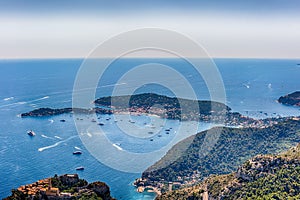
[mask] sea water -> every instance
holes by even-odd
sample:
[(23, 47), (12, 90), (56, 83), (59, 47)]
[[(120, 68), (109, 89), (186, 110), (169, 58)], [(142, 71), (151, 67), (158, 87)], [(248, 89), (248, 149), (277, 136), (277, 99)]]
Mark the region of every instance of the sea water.
[[(20, 118), (18, 114), (42, 107), (60, 108), (72, 106), (72, 91), (77, 72), (83, 60), (79, 59), (51, 59), (47, 60), (0, 60), (0, 173), (0, 197), (2, 198), (9, 195), (11, 189), (56, 174), (75, 173), (90, 182), (98, 180), (106, 182), (111, 188), (112, 196), (118, 199), (153, 199), (155, 195), (150, 193), (137, 193), (132, 185), (134, 179), (140, 177), (141, 173), (126, 173), (110, 167), (100, 162), (89, 153), (81, 141), (76, 129), (73, 117), (69, 114), (39, 118)], [(214, 59), (224, 83), (226, 94), (226, 104), (236, 111), (252, 117), (259, 118), (281, 116), (300, 115), (300, 108), (284, 106), (275, 101), (281, 96), (300, 89), (300, 69), (298, 60), (252, 59)], [(210, 99), (209, 94), (203, 79), (198, 76), (187, 62), (177, 59), (120, 59), (112, 64), (99, 84), (96, 91), (96, 97), (109, 96), (121, 76), (137, 65), (156, 62), (170, 66), (186, 77), (193, 87), (199, 99)], [(154, 151), (168, 144), (176, 133), (176, 129), (181, 123), (175, 120), (165, 120), (169, 127), (174, 127), (167, 136), (163, 131), (160, 138), (157, 134), (153, 136), (153, 141), (123, 135), (114, 123), (113, 119), (106, 121), (110, 116), (103, 115), (99, 120), (105, 121), (104, 129), (108, 132), (107, 136), (116, 148), (137, 153), (142, 153)], [(135, 93), (152, 92), (174, 96), (170, 89), (153, 84), (149, 84), (137, 89)], [(151, 118), (144, 116), (133, 116), (136, 126), (150, 125)], [(200, 123), (198, 131), (210, 128), (212, 124)], [(33, 129), (37, 135), (29, 138), (25, 131)], [(92, 125), (92, 116), (84, 115), (83, 120)], [(145, 161), (150, 165), (159, 159), (145, 157)], [(76, 157), (71, 153), (80, 149), (84, 154)], [(77, 166), (85, 166), (85, 171), (74, 171)], [(130, 87), (130, 82), (121, 85)], [(137, 77), (131, 81), (139, 81), (139, 77)], [(176, 80), (169, 79), (176, 85)], [(191, 132), (186, 135), (196, 134)], [(162, 78), (168, 78), (165, 74)], [(62, 118), (66, 122), (60, 122)], [(187, 127), (186, 132), (190, 131)]]

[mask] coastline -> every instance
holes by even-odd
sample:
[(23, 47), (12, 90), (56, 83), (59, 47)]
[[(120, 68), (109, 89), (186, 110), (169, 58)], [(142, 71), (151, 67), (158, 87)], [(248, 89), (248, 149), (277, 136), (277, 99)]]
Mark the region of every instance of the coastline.
[[(16, 115), (18, 114), (39, 107), (66, 107), (71, 106), (68, 91), (72, 91), (73, 83), (67, 78), (75, 74), (70, 67), (73, 63), (64, 62), (60, 65), (60, 59), (56, 63), (45, 61), (37, 63), (45, 69), (49, 69), (49, 73), (44, 73), (41, 68), (34, 67), (31, 62), (14, 62), (13, 65), (7, 62), (1, 64), (4, 70), (6, 68), (15, 72), (13, 75), (15, 79), (3, 72), (1, 80), (10, 85), (16, 86), (14, 90), (8, 90), (12, 87), (3, 88), (2, 95), (3, 99), (14, 96), (13, 100), (6, 101), (2, 100), (2, 106), (1, 119), (3, 122), (8, 121), (12, 123), (2, 123), (1, 128), (1, 137), (2, 141), (1, 148), (4, 156), (2, 163), (3, 168), (2, 175), (4, 178), (1, 183), (0, 196), (3, 197), (16, 185), (21, 184), (23, 180), (35, 180), (41, 177), (47, 177), (59, 171), (60, 175), (65, 169), (72, 173), (78, 159), (73, 158), (65, 151), (72, 150), (67, 147), (76, 146), (84, 148), (81, 144), (79, 139), (74, 139), (67, 142), (68, 146), (63, 146), (47, 150), (42, 153), (37, 151), (38, 148), (52, 144), (56, 140), (53, 136), (58, 135), (64, 139), (73, 135), (76, 131), (70, 124), (73, 119), (68, 119), (69, 115), (40, 118), (34, 118), (23, 120)], [(229, 59), (226, 63), (219, 61), (219, 67), (223, 70), (222, 74), (225, 78), (224, 80), (226, 87), (231, 88), (228, 92), (229, 104), (236, 112), (243, 112), (247, 117), (246, 110), (258, 113), (258, 118), (265, 118), (264, 112), (268, 112), (269, 116), (274, 112), (282, 116), (291, 115), (291, 111), (299, 113), (299, 109), (292, 107), (282, 105), (275, 102), (275, 99), (281, 95), (286, 94), (297, 89), (297, 78), (299, 74), (294, 71), (290, 72), (293, 67), (291, 62), (282, 61), (285, 70), (277, 76), (278, 72), (276, 69), (282, 69), (282, 67), (277, 65), (277, 60), (271, 63), (264, 62), (260, 66), (259, 61), (245, 61), (245, 64)], [(93, 162), (93, 158), (89, 156), (89, 162), (85, 165), (94, 167), (93, 171), (81, 173), (87, 179), (92, 180), (100, 174), (108, 180), (117, 179), (112, 173), (102, 170), (103, 166)], [(127, 180), (120, 183), (111, 181), (112, 187), (118, 197), (124, 197), (124, 194), (128, 194), (128, 188), (135, 193), (135, 188), (127, 185), (136, 177), (133, 175), (128, 179), (128, 175), (122, 176), (118, 174), (121, 180)], [(66, 78), (63, 80), (57, 80), (53, 83), (53, 87), (45, 88), (49, 83), (48, 79), (41, 79), (37, 85), (34, 77), (49, 77), (50, 73), (55, 76), (63, 73)], [(35, 137), (37, 138), (28, 138), (24, 132), (30, 128), (36, 130), (37, 133), (42, 133), (55, 139)], [(254, 76), (265, 73), (261, 69), (270, 66), (267, 71), (269, 75), (264, 77), (264, 82), (254, 81), (251, 72), (255, 72)], [(273, 89), (272, 93), (268, 93), (268, 88), (263, 90), (264, 83), (273, 83)], [(235, 79), (234, 73), (237, 69), (231, 70), (232, 66), (239, 66), (240, 72), (239, 79)], [(284, 80), (283, 87), (276, 87), (275, 83), (278, 79), (280, 77)], [(252, 80), (250, 89), (242, 88), (242, 83), (246, 82)], [(52, 158), (56, 162), (50, 163), (43, 161), (43, 157)], [(248, 101), (241, 105), (240, 101), (244, 100), (245, 93), (249, 94)], [(63, 124), (58, 122), (61, 117), (66, 117), (67, 122)], [(50, 98), (37, 101), (36, 100), (48, 94)], [(246, 65), (255, 66), (251, 70), (247, 71)], [(100, 95), (109, 95), (110, 93), (102, 90)], [(22, 160), (23, 156), (25, 158), (36, 158), (31, 160)], [(31, 166), (35, 166), (42, 170), (36, 170)], [(69, 70), (60, 70), (67, 66)], [(24, 79), (24, 74), (27, 74), (28, 79)], [(9, 147), (14, 148), (14, 151), (9, 151)], [(269, 103), (272, 110), (268, 110)], [(47, 121), (54, 119), (53, 123)], [(254, 86), (259, 89), (254, 91)], [(69, 163), (64, 163), (67, 158)], [(25, 104), (17, 104), (22, 101)], [(34, 105), (30, 105), (33, 100)], [(262, 115), (258, 111), (263, 111)], [(115, 189), (115, 185), (120, 188)], [(54, 155), (62, 155), (57, 157)]]

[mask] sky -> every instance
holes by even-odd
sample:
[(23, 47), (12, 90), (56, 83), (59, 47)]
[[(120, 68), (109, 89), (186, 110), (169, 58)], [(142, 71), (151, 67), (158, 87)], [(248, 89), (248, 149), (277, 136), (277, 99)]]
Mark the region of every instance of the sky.
[[(89, 55), (92, 50), (105, 41), (116, 35), (132, 30), (151, 27), (175, 31), (190, 38), (202, 46), (211, 57), (238, 58), (300, 58), (300, 0), (252, 0), (247, 1), (227, 0), (191, 0), (187, 1), (179, 0), (160, 0), (144, 1), (140, 0), (126, 1), (112, 0), (108, 1), (94, 0), (54, 0), (50, 1), (30, 0), (0, 0), (0, 59), (15, 58), (83, 58)], [(111, 56), (108, 50), (107, 57)]]

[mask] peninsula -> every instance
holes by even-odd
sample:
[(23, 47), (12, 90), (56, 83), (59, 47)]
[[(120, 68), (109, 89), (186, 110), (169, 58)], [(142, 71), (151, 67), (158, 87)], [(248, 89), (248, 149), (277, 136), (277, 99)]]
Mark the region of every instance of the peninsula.
[(77, 108), (40, 108), (21, 114), (21, 117), (45, 117), (69, 113), (88, 114), (96, 113), (97, 115), (106, 114), (130, 114), (134, 115), (147, 114), (155, 115), (162, 118), (175, 120), (188, 121), (199, 121), (217, 123), (223, 124), (227, 126), (254, 127), (265, 127), (277, 122), (281, 119), (273, 118), (258, 120), (242, 115), (236, 112), (231, 112), (231, 108), (222, 103), (212, 101), (183, 99), (150, 93), (145, 93), (143, 94), (129, 95), (123, 96), (103, 97), (96, 99), (93, 103), (95, 106), (89, 109)]
[(169, 97), (152, 93), (146, 93), (142, 94), (120, 96), (106, 97), (99, 98), (94, 101), (94, 107), (89, 109), (77, 108), (61, 108), (57, 109), (47, 108), (40, 108), (26, 113), (22, 113), (20, 117), (39, 117), (57, 115), (67, 113), (77, 113), (88, 114), (92, 113), (101, 114), (111, 114), (128, 113), (151, 114), (159, 116), (163, 118), (171, 119), (186, 120), (209, 120), (211, 116), (215, 116), (215, 120), (217, 120), (217, 116), (222, 116), (228, 113), (231, 109), (227, 106), (221, 103), (212, 101), (205, 101), (184, 99), (180, 99), (173, 97)]

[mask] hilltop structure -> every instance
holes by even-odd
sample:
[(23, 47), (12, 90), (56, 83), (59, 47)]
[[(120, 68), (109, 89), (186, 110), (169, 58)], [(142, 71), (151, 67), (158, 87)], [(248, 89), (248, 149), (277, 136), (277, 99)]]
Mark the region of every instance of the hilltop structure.
[(12, 190), (12, 195), (4, 199), (5, 200), (40, 200), (48, 199), (49, 200), (62, 200), (87, 199), (110, 200), (114, 200), (110, 195), (110, 191), (108, 186), (102, 182), (96, 182), (88, 184), (87, 180), (79, 179), (78, 174), (67, 174), (59, 176), (55, 175), (54, 177), (50, 178), (46, 178), (33, 183), (21, 186), (15, 190), (16, 189)]

